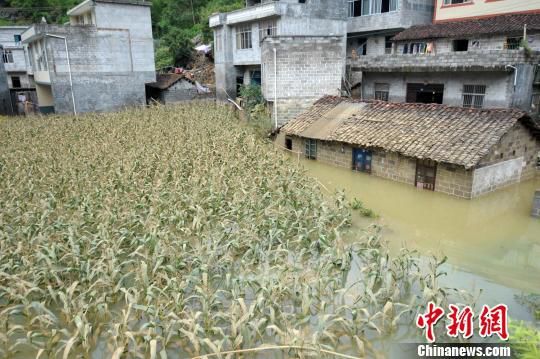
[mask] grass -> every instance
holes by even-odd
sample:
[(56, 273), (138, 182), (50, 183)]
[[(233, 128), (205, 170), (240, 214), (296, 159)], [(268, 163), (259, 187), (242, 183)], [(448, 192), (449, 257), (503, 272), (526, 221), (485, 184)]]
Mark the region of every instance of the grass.
[(249, 127), (242, 126), (228, 107), (206, 103), (132, 110), (110, 114), (92, 114), (75, 118), (68, 116), (10, 119), (0, 123), (0, 328), (0, 357), (151, 357), (195, 357), (207, 354), (230, 358), (219, 353), (266, 350), (270, 346), (289, 355), (320, 356), (339, 352), (358, 357), (375, 355), (374, 340), (392, 333), (404, 322), (408, 325), (429, 299), (444, 306), (451, 291), (438, 285), (439, 265), (435, 259), (429, 272), (420, 272), (415, 254), (404, 250), (400, 256), (390, 257), (374, 226), (352, 243), (342, 238), (350, 223), (350, 207), (342, 193), (327, 201), (317, 183), (267, 143), (258, 138)]

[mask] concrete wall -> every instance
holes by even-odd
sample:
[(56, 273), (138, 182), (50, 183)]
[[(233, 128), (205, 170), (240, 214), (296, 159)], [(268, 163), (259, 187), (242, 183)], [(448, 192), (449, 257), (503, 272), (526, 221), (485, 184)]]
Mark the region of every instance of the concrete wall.
[(404, 29), (414, 25), (428, 24), (431, 23), (433, 15), (433, 0), (397, 0), (397, 10), (391, 12), (354, 17), (348, 19), (347, 31), (349, 34), (354, 33), (362, 33), (382, 30), (395, 29)]
[[(324, 37), (269, 37), (263, 42), (262, 59), (262, 89), (265, 100), (274, 101), (274, 91), (277, 83), (278, 117), (281, 124), (289, 120), (294, 112), (294, 102), (296, 101), (300, 104), (308, 105), (325, 95), (339, 95), (345, 68), (345, 38), (336, 36)], [(274, 49), (276, 49), (277, 61), (277, 80), (275, 74)], [(282, 106), (289, 109), (285, 111), (281, 111)]]
[[(276, 3), (251, 7), (226, 14), (215, 15), (210, 18), (210, 24), (214, 30), (216, 87), (216, 92), (218, 99), (224, 99), (236, 96), (236, 70), (234, 66), (258, 65), (262, 63), (261, 55), (262, 53), (259, 29), (261, 22), (275, 19), (277, 28), (277, 34), (281, 36), (288, 35), (308, 35), (313, 36), (344, 35), (346, 31), (346, 0), (311, 0), (304, 4), (300, 4), (295, 0), (285, 0)], [(251, 29), (252, 49), (237, 49), (236, 38), (236, 32), (239, 27), (248, 25)], [(272, 9), (270, 15), (264, 13), (264, 9)]]
[(27, 29), (27, 26), (0, 26), (0, 45), (12, 52), (14, 62), (4, 64), (5, 70), (7, 74), (8, 84), (9, 88), (13, 88), (11, 78), (13, 76), (19, 77), (21, 82), (21, 87), (26, 88), (33, 88), (34, 86), (27, 73), (30, 67), (28, 61), (25, 46), (20, 43), (16, 43), (15, 40), (14, 35), (19, 35)]
[(512, 0), (510, 5), (507, 1), (473, 1), (455, 6), (444, 6), (444, 0), (435, 0), (436, 11), (434, 18), (434, 22), (446, 21), (474, 17), (505, 14), (505, 13), (524, 12), (540, 11), (540, 2), (529, 0)]
[[(97, 3), (95, 8), (96, 26), (103, 29), (123, 29), (128, 30), (129, 36), (129, 42), (133, 64), (133, 71), (144, 72), (148, 73), (155, 72), (154, 49), (151, 21), (151, 11), (149, 6), (131, 6), (123, 4), (105, 3)], [(155, 77), (149, 76), (147, 82), (151, 82), (155, 81)]]
[[(36, 33), (45, 32), (67, 37), (70, 63), (69, 68), (64, 40), (56, 38), (46, 37), (43, 43), (44, 51), (47, 57), (49, 81), (51, 85), (54, 101), (55, 113), (73, 112), (72, 91), (74, 92), (76, 112), (117, 110), (129, 106), (146, 104), (145, 83), (155, 81), (155, 74), (152, 38), (150, 23), (150, 8), (145, 6), (123, 6), (99, 3), (95, 10), (98, 26), (118, 27), (116, 28), (102, 28), (94, 26), (69, 26), (35, 25)], [(73, 87), (69, 82), (69, 72), (70, 66), (73, 80)], [(38, 42), (32, 42), (32, 47), (38, 49)]]
[(398, 73), (381, 73), (375, 72), (371, 73), (363, 72), (363, 90), (364, 98), (369, 99), (374, 99), (375, 83), (387, 83), (390, 85), (389, 94), (389, 101), (394, 102), (406, 102), (406, 97), (407, 83), (444, 84), (444, 90), (443, 103), (452, 106), (463, 106), (463, 85), (486, 85), (486, 93), (484, 99), (484, 108), (503, 108), (508, 107), (512, 104), (513, 94), (513, 73), (502, 72), (458, 72), (454, 73), (450, 72)]

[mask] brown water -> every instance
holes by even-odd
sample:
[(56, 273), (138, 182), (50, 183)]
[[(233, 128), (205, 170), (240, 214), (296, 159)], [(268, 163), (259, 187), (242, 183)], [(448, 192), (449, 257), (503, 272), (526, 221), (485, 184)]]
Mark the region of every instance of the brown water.
[(530, 217), (533, 197), (535, 189), (540, 188), (540, 180), (527, 181), (473, 200), (461, 199), (438, 193), (419, 190), (412, 186), (323, 164), (315, 161), (301, 160), (301, 164), (308, 170), (308, 174), (316, 178), (329, 190), (344, 189), (349, 198), (357, 198), (363, 202), (365, 207), (372, 209), (381, 217), (375, 220), (384, 226), (383, 235), (390, 243), (392, 249), (397, 250), (404, 246), (415, 249), (426, 255), (435, 254), (448, 256), (451, 263), (463, 278), (463, 272), (468, 272), (503, 286), (527, 292), (540, 292), (540, 220)]

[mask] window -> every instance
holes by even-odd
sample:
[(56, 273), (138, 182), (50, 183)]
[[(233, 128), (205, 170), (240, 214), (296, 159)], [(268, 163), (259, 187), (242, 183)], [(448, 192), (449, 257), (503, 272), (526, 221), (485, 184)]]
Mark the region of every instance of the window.
[(19, 34), (15, 34), (14, 37), (14, 41), (16, 45), (20, 45), (21, 41), (21, 35)]
[(375, 83), (374, 89), (375, 88), (374, 94), (376, 100), (387, 101), (388, 101), (389, 97), (389, 84), (387, 83)]
[(386, 36), (385, 39), (385, 54), (392, 54), (393, 43), (391, 42), (392, 36)]
[(531, 111), (533, 114), (540, 115), (540, 86), (536, 85), (533, 88), (533, 90), (531, 102)]
[(237, 27), (236, 30), (236, 43), (237, 49), (251, 49), (252, 47), (252, 35), (251, 24), (247, 25), (245, 25)]
[(470, 3), (473, 1), (471, 0), (444, 0), (444, 5), (450, 5), (459, 4)]
[(505, 48), (510, 50), (519, 49), (522, 41), (522, 37), (510, 37), (506, 39)]
[(305, 157), (309, 159), (316, 159), (317, 157), (317, 141), (313, 139), (306, 139), (305, 142)]
[(11, 79), (12, 84), (12, 88), (21, 88), (21, 84), (20, 77), (16, 76), (12, 76)]
[(474, 108), (482, 108), (484, 100), (486, 89), (486, 85), (464, 85), (463, 92), (463, 107)]
[(259, 22), (259, 41), (263, 41), (264, 38), (268, 36), (273, 36), (277, 35), (277, 24), (275, 20), (274, 21), (270, 20), (270, 21)]
[(362, 56), (367, 54), (367, 39), (365, 38), (352, 38), (348, 40), (348, 45), (351, 49), (351, 54), (353, 57), (356, 56)]
[(292, 138), (288, 137), (286, 137), (285, 140), (285, 146), (287, 150), (292, 151), (293, 147), (293, 145)]
[(398, 0), (348, 0), (348, 17), (355, 17), (368, 15), (375, 14), (385, 13), (397, 10), (397, 4)]
[(460, 39), (456, 40), (453, 40), (452, 45), (453, 51), (456, 52), (468, 51), (469, 40), (465, 39)]
[(422, 54), (432, 52), (432, 50), (428, 48), (428, 43), (424, 42), (417, 42), (413, 43), (407, 43), (403, 45), (403, 54)]
[(13, 54), (11, 50), (4, 49), (2, 55), (3, 64), (4, 63), (12, 63), (14, 62), (13, 58)]

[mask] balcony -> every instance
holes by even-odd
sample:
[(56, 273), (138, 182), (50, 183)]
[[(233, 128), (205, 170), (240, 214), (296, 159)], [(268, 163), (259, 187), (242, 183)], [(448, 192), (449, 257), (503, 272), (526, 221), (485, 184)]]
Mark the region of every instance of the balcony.
[(238, 10), (227, 13), (226, 20), (227, 25), (231, 25), (245, 22), (249, 22), (270, 17), (277, 16), (281, 16), (281, 7), (279, 2), (272, 2), (259, 5), (253, 6)]
[(540, 59), (540, 51), (534, 51), (530, 54), (526, 54), (523, 50), (489, 50), (484, 51), (453, 52), (436, 54), (398, 54), (370, 56), (360, 56), (355, 59), (349, 57), (346, 62), (356, 71), (379, 72), (427, 72), (470, 71), (490, 71), (499, 70), (504, 71), (506, 65), (510, 65), (522, 63), (537, 63)]

